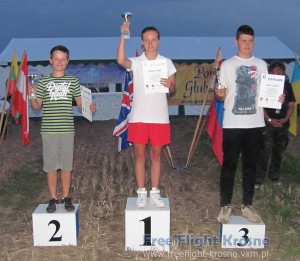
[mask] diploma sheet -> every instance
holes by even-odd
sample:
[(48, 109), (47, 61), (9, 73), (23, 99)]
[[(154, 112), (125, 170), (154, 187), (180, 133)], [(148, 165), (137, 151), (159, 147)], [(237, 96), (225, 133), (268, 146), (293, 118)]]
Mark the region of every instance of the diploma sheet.
[(91, 90), (81, 85), (81, 89), (82, 107), (82, 115), (91, 122), (92, 122), (92, 112), (90, 110), (90, 105), (92, 102)]
[(285, 80), (285, 76), (280, 75), (266, 74), (262, 74), (261, 77), (261, 81), (259, 95), (258, 106), (260, 107), (277, 109), (281, 109), (281, 104), (278, 100), (281, 94), (283, 94), (284, 84)]
[(164, 86), (160, 83), (161, 78), (165, 78), (166, 79), (168, 78), (167, 71), (167, 63), (166, 59), (161, 59), (163, 60), (156, 60), (144, 61), (142, 62), (143, 70), (144, 86), (145, 92), (146, 94), (157, 93), (169, 93), (169, 89)]

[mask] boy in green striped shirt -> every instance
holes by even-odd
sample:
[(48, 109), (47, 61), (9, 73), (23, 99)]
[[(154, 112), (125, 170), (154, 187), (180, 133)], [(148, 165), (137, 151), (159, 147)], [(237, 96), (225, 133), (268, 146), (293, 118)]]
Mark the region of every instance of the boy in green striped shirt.
[[(38, 110), (43, 107), (41, 135), (42, 133), (43, 153), (44, 166), (43, 169), (47, 174), (47, 181), (51, 199), (46, 210), (49, 214), (56, 211), (56, 206), (59, 202), (57, 194), (57, 182), (58, 170), (60, 170), (61, 183), (62, 189), (62, 198), (61, 202), (67, 211), (72, 211), (75, 209), (69, 194), (72, 179), (73, 161), (74, 137), (75, 133), (74, 124), (74, 116), (72, 104), (73, 97), (78, 107), (82, 108), (82, 103), (79, 80), (73, 76), (66, 75), (65, 71), (69, 62), (69, 51), (65, 46), (59, 45), (52, 48), (50, 52), (50, 63), (52, 66), (52, 73), (39, 80), (36, 90), (34, 90), (34, 86), (29, 85), (29, 95), (36, 91), (36, 99), (31, 99), (31, 104), (33, 109)], [(95, 102), (90, 104), (90, 109), (93, 113), (96, 108)]]

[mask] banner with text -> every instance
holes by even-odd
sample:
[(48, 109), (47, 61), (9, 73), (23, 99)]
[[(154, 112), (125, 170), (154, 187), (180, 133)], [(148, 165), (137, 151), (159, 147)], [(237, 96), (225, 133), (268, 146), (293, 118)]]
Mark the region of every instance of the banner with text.
[[(169, 100), (169, 104), (178, 105), (202, 105), (205, 95), (207, 88), (209, 88), (211, 79), (213, 72), (213, 64), (206, 64), (208, 63), (198, 64), (195, 63), (191, 64), (175, 64), (177, 70), (176, 75), (176, 92), (174, 96)], [(211, 102), (213, 93), (213, 90), (210, 90), (206, 103), (208, 106)]]

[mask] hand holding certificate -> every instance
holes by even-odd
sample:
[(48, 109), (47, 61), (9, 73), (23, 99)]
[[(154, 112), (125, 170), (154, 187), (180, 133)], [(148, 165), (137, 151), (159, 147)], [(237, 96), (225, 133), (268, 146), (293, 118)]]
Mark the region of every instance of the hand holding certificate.
[(281, 75), (267, 74), (262, 74), (259, 95), (258, 106), (260, 107), (277, 109), (281, 109), (281, 102), (279, 102), (279, 98), (283, 92), (285, 79), (285, 76)]
[(92, 111), (90, 110), (90, 106), (92, 103), (91, 90), (83, 86), (81, 86), (81, 90), (82, 104), (82, 115), (91, 122), (92, 122)]
[(143, 61), (142, 64), (143, 68), (144, 86), (145, 92), (146, 94), (157, 93), (169, 93), (169, 89), (161, 84), (161, 79), (166, 79), (168, 78), (167, 71), (167, 63), (165, 59), (161, 60), (157, 60)]

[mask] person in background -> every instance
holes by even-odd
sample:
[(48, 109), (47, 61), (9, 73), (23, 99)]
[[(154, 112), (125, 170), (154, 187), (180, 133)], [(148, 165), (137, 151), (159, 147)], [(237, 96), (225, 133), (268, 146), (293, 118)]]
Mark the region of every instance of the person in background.
[[(288, 137), (290, 122), (289, 124), (289, 120), (294, 110), (295, 98), (293, 90), (291, 85), (287, 76), (286, 76), (285, 81), (284, 88), (285, 100), (280, 110), (273, 109), (269, 108), (264, 108), (264, 116), (266, 124), (265, 139), (264, 148), (259, 155), (257, 175), (256, 176), (256, 183), (255, 187), (258, 189), (263, 182), (266, 174), (273, 184), (277, 185), (281, 185), (280, 177), (281, 175), (281, 166), (283, 153), (287, 147), (289, 139)], [(284, 63), (280, 61), (273, 61), (270, 65), (268, 70), (269, 74), (280, 75), (286, 75), (286, 70)]]
[(223, 87), (215, 90), (216, 98), (224, 103), (223, 136), (223, 163), (220, 176), (220, 202), (221, 208), (217, 219), (221, 223), (228, 223), (232, 210), (231, 202), (233, 193), (234, 181), (237, 165), (240, 154), (242, 162), (242, 184), (243, 194), (241, 210), (241, 214), (251, 222), (260, 222), (261, 218), (256, 212), (253, 206), (253, 201), (255, 181), (257, 152), (259, 149), (259, 142), (264, 131), (265, 126), (263, 108), (257, 107), (257, 101), (261, 74), (268, 72), (266, 62), (252, 55), (252, 51), (254, 47), (254, 31), (249, 25), (242, 25), (237, 29), (236, 34), (235, 43), (237, 47), (237, 54), (231, 58), (224, 61), (221, 66), (220, 71), (220, 81)]
[[(151, 147), (150, 153), (151, 163), (151, 180), (152, 188), (150, 192), (150, 203), (158, 207), (164, 207), (165, 204), (160, 195), (159, 185), (161, 173), (161, 157), (163, 146), (170, 143), (170, 126), (168, 110), (167, 97), (166, 93), (156, 93), (146, 94), (146, 88), (143, 75), (143, 62), (158, 60), (166, 61), (167, 78), (160, 79), (160, 83), (165, 87), (169, 89), (170, 94), (175, 92), (175, 77), (176, 69), (171, 60), (163, 56), (158, 53), (158, 48), (160, 41), (160, 33), (156, 28), (151, 26), (143, 29), (141, 33), (141, 41), (144, 52), (139, 57), (125, 58), (125, 39), (121, 36), (117, 52), (117, 60), (118, 64), (125, 68), (133, 70), (133, 85), (134, 87), (132, 109), (129, 117), (128, 136), (128, 141), (133, 143), (135, 159), (135, 174), (137, 185), (137, 207), (146, 207), (147, 192), (145, 185), (145, 167), (147, 151), (147, 144), (150, 143)], [(130, 23), (124, 22), (121, 27), (121, 32), (129, 28)]]
[[(73, 76), (67, 75), (65, 71), (69, 62), (69, 51), (65, 46), (59, 45), (52, 48), (50, 52), (50, 63), (52, 66), (52, 73), (40, 79), (37, 85), (36, 94), (36, 99), (30, 99), (31, 103), (33, 109), (38, 110), (43, 106), (42, 122), (41, 129), (43, 149), (43, 158), (44, 164), (43, 169), (47, 174), (48, 187), (51, 199), (46, 209), (47, 213), (52, 213), (56, 211), (56, 205), (62, 203), (67, 211), (73, 211), (75, 208), (69, 195), (72, 177), (73, 163), (74, 139), (75, 132), (74, 125), (74, 117), (72, 105), (72, 99), (74, 97), (78, 107), (82, 108), (82, 103), (79, 80)], [(62, 190), (62, 198), (60, 202), (57, 193), (58, 173), (60, 169), (60, 174)], [(93, 113), (97, 107), (93, 101), (90, 106), (90, 109)], [(33, 84), (29, 88), (29, 96), (35, 91)]]

